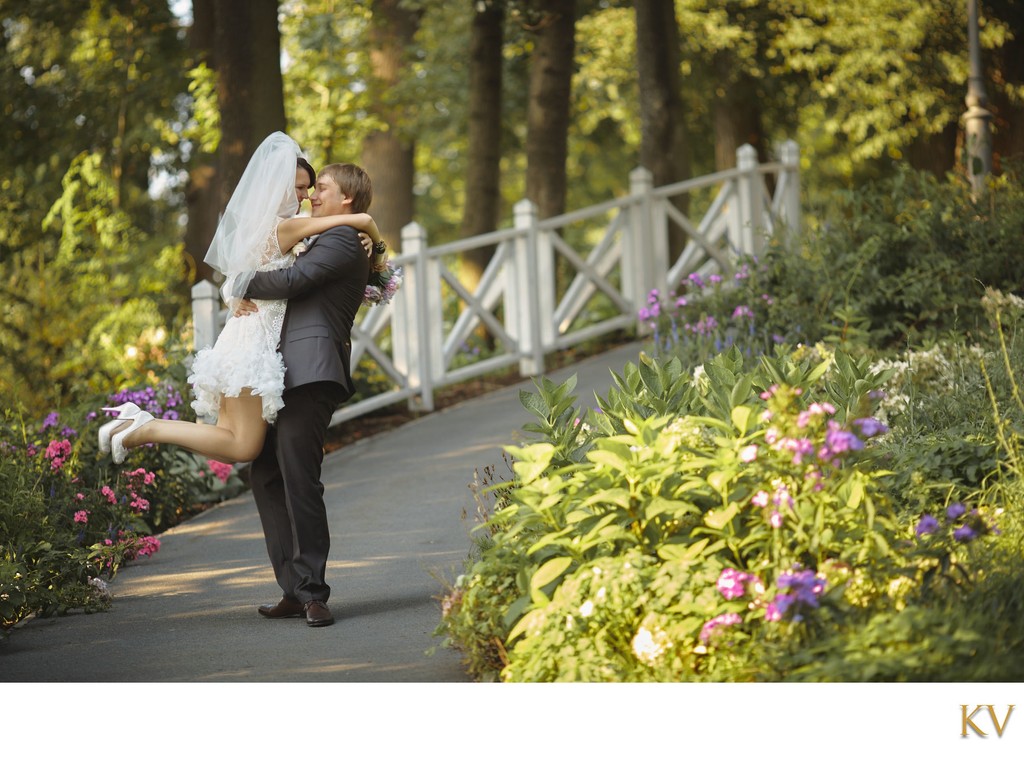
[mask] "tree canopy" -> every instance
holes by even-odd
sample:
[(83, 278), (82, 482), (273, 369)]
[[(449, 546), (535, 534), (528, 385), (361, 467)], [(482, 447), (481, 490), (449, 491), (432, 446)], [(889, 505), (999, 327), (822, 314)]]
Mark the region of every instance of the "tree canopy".
[[(176, 15), (165, 0), (56, 0), (43, 4), (0, 0), (3, 66), (0, 73), (3, 126), (0, 135), (0, 294), (5, 300), (0, 346), (0, 399), (59, 404), (121, 370), (139, 335), (153, 334), (162, 320), (165, 335), (179, 335), (188, 315), (188, 294), (219, 202), (200, 192), (203, 181), (220, 188), (230, 175), (213, 159), (222, 128), (247, 122), (234, 111), (254, 105), (217, 90), (227, 74), (210, 49), (235, 34), (258, 35), (264, 51), (278, 39), (285, 124), (318, 166), (331, 161), (372, 161), (371, 147), (386, 138), (412, 170), (380, 185), (374, 208), (405, 207), (435, 241), (456, 238), (462, 223), (471, 158), (469, 120), (499, 121), (497, 165), (498, 224), (507, 224), (513, 203), (528, 193), (531, 72), (554, 6), (534, 0), (400, 0), (350, 3), (333, 0), (280, 0), (274, 28), (274, 0), (262, 0), (245, 24), (232, 24), (242, 5), (232, 0), (193, 0), (192, 14)], [(965, 3), (931, 0), (674, 0), (678, 32), (678, 89), (692, 176), (716, 170), (740, 141), (754, 142), (765, 155), (782, 139), (796, 138), (804, 155), (805, 186), (814, 197), (888, 173), (904, 161), (940, 174), (956, 168), (968, 70)], [(560, 5), (572, 15), (559, 34), (573, 36), (566, 132), (564, 208), (578, 208), (624, 192), (627, 174), (640, 163), (642, 139), (638, 53), (653, 41), (637, 37), (637, 5), (629, 0), (578, 0)], [(1024, 151), (1024, 10), (1013, 0), (983, 1), (981, 35), (998, 162)], [(473, 108), (470, 53), (475, 16), (481, 9), (500, 8), (501, 96), (497, 114)], [(399, 74), (388, 79), (381, 55), (386, 45)], [(560, 182), (557, 173), (544, 172), (540, 183)]]

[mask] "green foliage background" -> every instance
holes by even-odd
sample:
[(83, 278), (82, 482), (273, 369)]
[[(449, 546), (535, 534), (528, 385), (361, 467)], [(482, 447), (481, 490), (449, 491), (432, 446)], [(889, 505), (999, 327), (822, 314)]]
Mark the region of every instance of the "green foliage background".
[[(4, 45), (0, 54), (0, 99), (4, 124), (0, 138), (0, 292), (6, 304), (2, 312), (0, 404), (57, 405), (137, 367), (126, 361), (125, 352), (150, 357), (156, 366), (187, 349), (188, 293), (193, 272), (181, 252), (188, 171), (195, 155), (217, 145), (217, 119), (210, 71), (199, 66), (188, 48), (187, 29), (162, 0), (57, 0), (44, 4), (0, 0)], [(865, 179), (889, 177), (919, 141), (952, 128), (962, 112), (967, 69), (964, 8), (944, 0), (875, 0), (854, 4), (833, 0), (677, 0), (685, 98), (695, 175), (714, 170), (713, 94), (752, 81), (768, 142), (794, 137), (802, 147), (805, 196), (816, 213), (837, 189), (858, 187)], [(324, 0), (284, 0), (280, 16), (287, 126), (318, 164), (331, 160), (358, 160), (363, 137), (378, 126), (369, 116), (369, 103), (383, 98), (400, 105), (406, 120), (392, 127), (416, 141), (416, 216), (434, 242), (456, 238), (464, 189), (468, 73), (462, 53), (468, 46), (471, 4), (414, 0), (424, 13), (402, 85), (383, 93), (370, 87), (367, 27), (371, 5)], [(580, 2), (570, 135), (568, 208), (579, 208), (621, 194), (638, 161), (640, 134), (632, 3), (622, 0)], [(505, 223), (524, 191), (526, 113), (533, 5), (513, 1), (506, 23), (502, 176)], [(1020, 11), (1011, 0), (984, 2), (982, 40), (990, 66), (988, 92), (1014, 107), (1024, 107), (1024, 86), (1008, 59), (1024, 27)], [(715, 65), (722, 55), (731, 61), (727, 73)]]

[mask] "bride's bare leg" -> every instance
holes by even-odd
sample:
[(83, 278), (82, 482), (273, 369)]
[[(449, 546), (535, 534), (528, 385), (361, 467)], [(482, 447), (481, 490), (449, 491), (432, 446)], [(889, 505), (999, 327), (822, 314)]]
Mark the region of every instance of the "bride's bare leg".
[(266, 432), (267, 424), (262, 415), (262, 398), (250, 395), (248, 390), (244, 390), (239, 398), (223, 397), (216, 426), (182, 421), (156, 419), (145, 424), (125, 438), (124, 447), (131, 448), (148, 443), (165, 444), (174, 444), (215, 460), (227, 463), (246, 462), (254, 460), (262, 448)]

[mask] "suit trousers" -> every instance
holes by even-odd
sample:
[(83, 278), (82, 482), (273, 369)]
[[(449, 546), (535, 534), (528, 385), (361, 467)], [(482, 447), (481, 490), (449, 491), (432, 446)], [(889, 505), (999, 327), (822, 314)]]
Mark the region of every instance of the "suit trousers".
[(313, 600), (327, 601), (331, 590), (325, 579), (330, 540), (321, 473), (324, 452), (323, 448), (331, 417), (344, 395), (343, 386), (333, 382), (316, 382), (284, 390), (284, 407), (279, 411), (276, 423), (268, 428), (263, 450), (251, 465), (251, 485), (263, 528), (269, 556), (278, 583), (286, 598), (303, 603)]

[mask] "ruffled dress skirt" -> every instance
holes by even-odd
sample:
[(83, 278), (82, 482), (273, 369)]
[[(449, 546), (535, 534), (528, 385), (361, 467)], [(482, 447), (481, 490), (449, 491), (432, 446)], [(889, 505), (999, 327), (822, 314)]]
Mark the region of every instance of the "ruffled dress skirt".
[(277, 348), (287, 301), (261, 300), (255, 302), (258, 308), (257, 313), (238, 317), (230, 316), (214, 346), (204, 348), (196, 354), (188, 381), (192, 385), (195, 398), (191, 405), (200, 418), (217, 418), (222, 397), (238, 397), (246, 387), (262, 398), (262, 416), (269, 423), (273, 423), (283, 403), (285, 365)]

